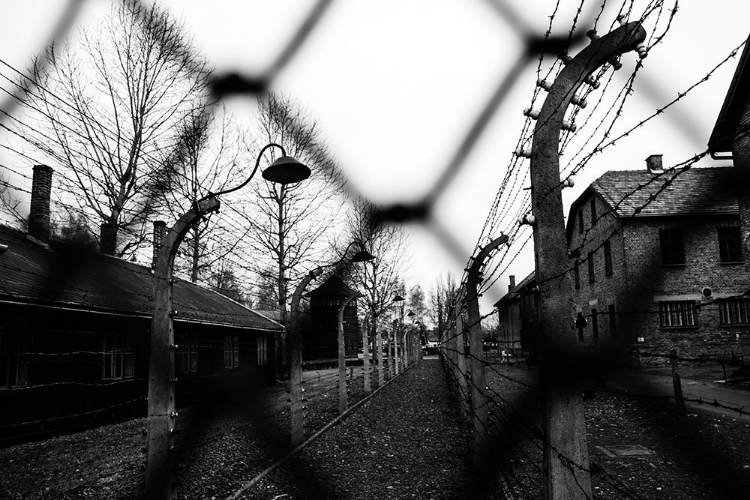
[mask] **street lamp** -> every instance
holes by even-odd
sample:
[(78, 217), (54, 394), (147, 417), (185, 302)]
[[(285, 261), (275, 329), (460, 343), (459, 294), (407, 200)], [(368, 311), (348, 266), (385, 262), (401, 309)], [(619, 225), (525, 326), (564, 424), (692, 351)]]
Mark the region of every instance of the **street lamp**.
[(175, 401), (175, 352), (178, 348), (174, 342), (172, 283), (174, 259), (178, 248), (192, 224), (204, 216), (219, 209), (220, 203), (217, 196), (233, 192), (248, 184), (258, 169), (264, 152), (271, 147), (278, 147), (283, 155), (263, 171), (263, 178), (284, 185), (299, 182), (309, 177), (310, 169), (295, 159), (287, 156), (283, 147), (274, 143), (262, 147), (251, 175), (241, 185), (216, 193), (212, 193), (193, 203), (192, 208), (180, 217), (159, 243), (159, 250), (154, 264), (153, 299), (154, 304), (151, 329), (148, 401), (148, 426), (146, 488), (146, 498), (171, 498), (173, 493), (170, 451), (173, 447), (173, 434), (177, 415)]
[[(353, 254), (348, 260), (352, 262), (364, 262), (376, 258), (366, 250), (360, 242), (352, 241), (345, 249), (340, 260), (333, 263), (317, 267), (306, 275), (297, 286), (291, 300), (291, 312), (287, 326), (289, 335), (290, 359), (290, 396), (291, 442), (294, 447), (300, 444), (304, 441), (304, 422), (302, 407), (304, 389), (302, 387), (303, 378), (301, 344), (301, 338), (299, 328), (299, 306), (302, 294), (311, 281), (320, 275), (325, 268), (335, 266), (341, 263), (344, 259), (352, 245), (356, 244), (360, 245), (360, 250)], [(364, 344), (365, 391), (369, 392), (369, 374), (367, 350), (368, 345)]]
[[(399, 334), (402, 328), (398, 327), (403, 325), (400, 320), (393, 335), (395, 339), (394, 346), (394, 360), (391, 359), (391, 333), (389, 330), (388, 349), (387, 351), (388, 355), (389, 373), (391, 376), (398, 375), (399, 371), (398, 364), (398, 342)], [(400, 304), (400, 314), (403, 315), (403, 306), (405, 299), (397, 293), (392, 299), (391, 302)]]

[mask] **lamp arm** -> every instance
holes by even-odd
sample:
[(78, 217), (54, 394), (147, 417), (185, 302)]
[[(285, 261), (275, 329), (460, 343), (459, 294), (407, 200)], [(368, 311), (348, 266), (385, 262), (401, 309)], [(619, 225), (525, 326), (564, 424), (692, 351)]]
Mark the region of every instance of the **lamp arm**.
[(247, 185), (251, 180), (253, 178), (259, 167), (259, 164), (264, 152), (271, 147), (276, 147), (280, 149), (283, 156), (286, 156), (286, 152), (284, 148), (280, 145), (275, 143), (269, 143), (261, 149), (257, 159), (253, 170), (251, 174), (244, 182), (239, 185), (232, 188), (227, 189), (214, 194), (209, 193), (205, 198), (212, 196), (217, 196), (230, 193), (240, 189)]

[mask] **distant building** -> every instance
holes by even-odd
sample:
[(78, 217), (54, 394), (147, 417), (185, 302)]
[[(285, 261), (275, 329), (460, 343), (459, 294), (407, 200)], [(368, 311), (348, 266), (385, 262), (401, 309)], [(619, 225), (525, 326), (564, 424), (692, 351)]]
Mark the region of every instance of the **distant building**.
[(682, 355), (728, 355), (746, 351), (750, 344), (750, 300), (744, 294), (750, 287), (750, 278), (745, 271), (745, 255), (741, 243), (736, 171), (732, 168), (694, 168), (684, 171), (662, 171), (660, 155), (647, 159), (647, 168), (639, 171), (609, 171), (593, 182), (571, 206), (566, 229), (571, 256), (570, 260), (578, 341), (589, 346), (618, 342), (630, 345), (639, 344), (647, 351), (666, 354), (675, 346)]
[(499, 336), (498, 340), (501, 348), (509, 354), (519, 355), (527, 351), (537, 339), (538, 331), (538, 295), (534, 290), (535, 283), (534, 278), (536, 273), (532, 273), (516, 285), (515, 276), (511, 276), (507, 294), (494, 304), (498, 311), (499, 319)]
[[(38, 165), (34, 171), (29, 234), (0, 225), (0, 244), (9, 247), (0, 257), (0, 408), (0, 443), (8, 440), (78, 428), (146, 414), (153, 279), (150, 268), (51, 239), (49, 232), (49, 199), (52, 169)], [(274, 339), (282, 330), (281, 325), (215, 292), (176, 277), (174, 284), (175, 369), (177, 400), (179, 406), (218, 397), (229, 392), (272, 384), (274, 380)]]
[[(319, 287), (306, 294), (310, 299), (310, 306), (311, 324), (309, 329), (302, 332), (302, 349), (303, 361), (320, 360), (334, 360), (338, 358), (338, 316), (341, 305), (350, 297), (360, 294), (347, 285), (338, 277), (334, 275), (329, 278)], [(356, 357), (362, 345), (357, 312), (357, 299), (348, 302), (344, 310), (343, 318), (345, 349), (345, 355)]]

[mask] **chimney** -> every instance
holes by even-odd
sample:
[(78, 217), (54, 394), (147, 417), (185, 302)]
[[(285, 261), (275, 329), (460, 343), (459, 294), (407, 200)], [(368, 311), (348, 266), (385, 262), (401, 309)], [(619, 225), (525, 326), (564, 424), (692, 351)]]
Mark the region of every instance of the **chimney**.
[(163, 221), (155, 221), (153, 224), (153, 245), (152, 268), (155, 267), (158, 255), (161, 247), (161, 243), (166, 233), (166, 223)]
[(655, 154), (649, 156), (646, 160), (647, 169), (650, 173), (654, 174), (658, 174), (663, 173), (662, 158), (663, 155), (659, 154)]
[(32, 186), (28, 227), (28, 235), (32, 238), (48, 245), (50, 234), (50, 199), (53, 168), (45, 165), (35, 165), (33, 169)]
[(100, 225), (100, 253), (108, 255), (114, 255), (116, 251), (117, 241), (117, 226), (106, 222)]
[(509, 292), (516, 286), (515, 277), (514, 275), (510, 275), (509, 277), (509, 281), (508, 292)]

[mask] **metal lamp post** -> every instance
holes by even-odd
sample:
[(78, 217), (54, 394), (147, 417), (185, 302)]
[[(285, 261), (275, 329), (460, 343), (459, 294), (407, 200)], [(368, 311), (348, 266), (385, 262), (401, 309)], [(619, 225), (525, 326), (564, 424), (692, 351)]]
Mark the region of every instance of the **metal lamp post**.
[(146, 497), (150, 499), (173, 498), (174, 488), (172, 477), (172, 453), (174, 449), (174, 428), (177, 415), (175, 400), (175, 351), (180, 348), (174, 342), (174, 316), (172, 290), (174, 257), (190, 226), (199, 219), (219, 209), (220, 204), (218, 196), (238, 190), (248, 184), (258, 169), (264, 152), (271, 147), (278, 147), (282, 152), (282, 157), (273, 162), (262, 174), (265, 179), (282, 185), (299, 182), (310, 176), (310, 169), (292, 157), (287, 156), (283, 147), (272, 142), (261, 150), (251, 175), (240, 185), (215, 194), (211, 194), (194, 203), (191, 209), (172, 226), (161, 241), (154, 266), (153, 297), (154, 304), (151, 329), (148, 400), (148, 427), (146, 483)]
[[(302, 386), (303, 378), (301, 344), (301, 337), (299, 327), (299, 306), (302, 294), (310, 282), (321, 274), (325, 268), (340, 264), (344, 259), (352, 245), (359, 242), (350, 243), (344, 251), (342, 259), (334, 263), (316, 268), (308, 273), (298, 285), (292, 297), (291, 310), (288, 326), (290, 353), (290, 404), (291, 426), (291, 442), (294, 447), (301, 444), (304, 438), (303, 398), (304, 390)], [(349, 262), (364, 262), (376, 258), (365, 250), (360, 242), (360, 250), (349, 258)], [(365, 355), (365, 390), (369, 390), (369, 371), (367, 371), (367, 345), (365, 341), (364, 351)]]
[[(400, 315), (398, 324), (394, 333), (395, 341), (395, 345), (393, 351), (394, 356), (391, 358), (391, 347), (389, 342), (388, 352), (389, 360), (389, 371), (391, 376), (399, 374), (398, 357), (398, 341), (399, 335), (403, 327), (402, 317), (403, 315), (403, 307), (405, 299), (397, 293), (390, 302), (394, 303), (398, 302), (401, 307)], [(391, 366), (391, 361), (393, 362), (393, 366)]]

